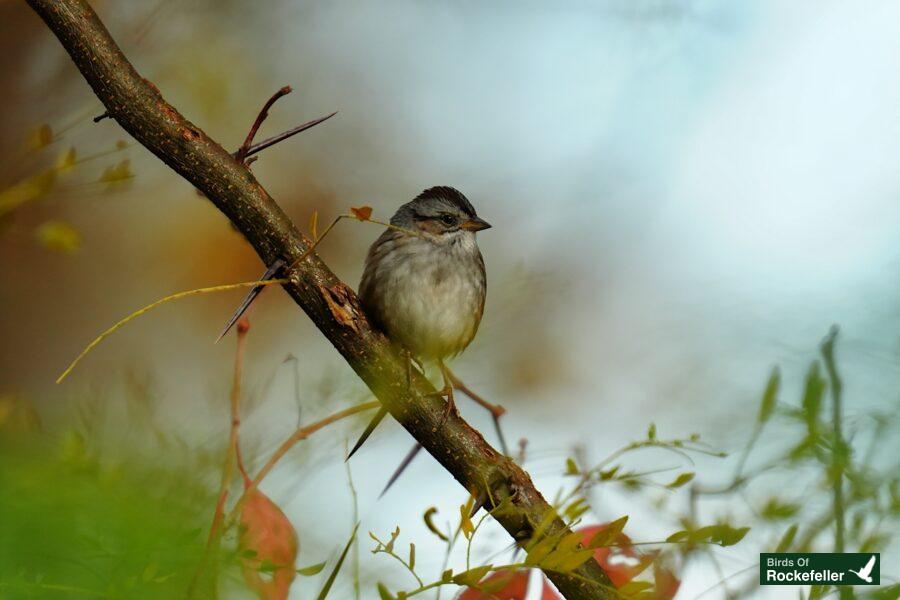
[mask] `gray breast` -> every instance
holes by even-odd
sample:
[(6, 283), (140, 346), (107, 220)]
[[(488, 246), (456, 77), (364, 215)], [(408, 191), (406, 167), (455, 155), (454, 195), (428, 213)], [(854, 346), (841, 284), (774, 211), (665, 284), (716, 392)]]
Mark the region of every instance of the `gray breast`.
[(422, 359), (444, 358), (459, 353), (470, 343), (478, 328), (485, 300), (486, 280), (483, 262), (472, 233), (461, 235), (445, 244), (439, 244), (394, 232), (385, 232), (370, 250), (360, 288), (360, 297), (367, 311), (391, 338)]

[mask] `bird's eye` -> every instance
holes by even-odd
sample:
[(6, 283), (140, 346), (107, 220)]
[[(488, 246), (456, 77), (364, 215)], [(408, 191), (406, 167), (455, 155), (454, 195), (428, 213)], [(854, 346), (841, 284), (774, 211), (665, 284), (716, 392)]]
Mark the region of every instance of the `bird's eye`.
[(448, 214), (444, 214), (439, 217), (442, 223), (447, 226), (453, 226), (457, 224), (457, 220), (455, 216)]

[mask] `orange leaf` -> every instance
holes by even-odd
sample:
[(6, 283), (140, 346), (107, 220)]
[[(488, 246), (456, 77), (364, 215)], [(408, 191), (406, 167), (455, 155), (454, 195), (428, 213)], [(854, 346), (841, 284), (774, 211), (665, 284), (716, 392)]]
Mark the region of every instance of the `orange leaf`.
[(373, 209), (368, 206), (363, 206), (359, 207), (351, 207), (350, 210), (352, 215), (356, 218), (361, 221), (368, 221), (372, 215)]
[(289, 590), (296, 573), (295, 562), (299, 545), (297, 535), (291, 523), (278, 506), (260, 491), (255, 490), (248, 495), (241, 512), (239, 542), (243, 575), (246, 582), (257, 594), (261, 600), (285, 600), (288, 596)]

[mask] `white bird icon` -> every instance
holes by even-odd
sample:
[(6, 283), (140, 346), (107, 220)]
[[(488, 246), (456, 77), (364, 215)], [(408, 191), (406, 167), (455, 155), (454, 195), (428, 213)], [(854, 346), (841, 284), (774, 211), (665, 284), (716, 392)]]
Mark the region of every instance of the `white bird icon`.
[(848, 571), (857, 575), (861, 579), (868, 583), (872, 583), (872, 578), (870, 574), (875, 564), (876, 556), (872, 555), (868, 562), (863, 568), (858, 571), (851, 569)]

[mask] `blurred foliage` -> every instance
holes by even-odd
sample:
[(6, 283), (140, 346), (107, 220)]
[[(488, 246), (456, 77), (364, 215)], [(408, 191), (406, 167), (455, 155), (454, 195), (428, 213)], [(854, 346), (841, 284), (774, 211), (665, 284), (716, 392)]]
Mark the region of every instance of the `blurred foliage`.
[[(782, 377), (779, 369), (773, 369), (763, 389), (754, 420), (748, 420), (748, 440), (736, 457), (734, 474), (724, 485), (710, 486), (696, 470), (693, 455), (726, 459), (727, 455), (704, 444), (696, 433), (684, 438), (661, 438), (656, 424), (649, 425), (645, 438), (632, 442), (590, 466), (580, 451), (564, 460), (563, 473), (577, 482), (557, 495), (553, 506), (574, 533), (544, 534), (549, 518), (511, 556), (524, 549), (525, 556), (506, 564), (472, 563), (473, 543), (486, 515), (474, 523), (470, 515), (474, 499), (460, 506), (458, 525), (445, 533), (435, 526), (436, 508), (428, 508), (423, 515), (426, 526), (447, 547), (443, 573), (431, 582), (415, 569), (415, 544), (409, 542), (409, 553), (398, 552), (399, 526), (386, 541), (371, 532), (375, 553), (388, 555), (415, 579), (416, 587), (394, 592), (382, 582), (377, 585), (379, 598), (402, 600), (442, 586), (465, 586), (462, 598), (525, 598), (528, 589), (527, 569), (570, 571), (592, 557), (608, 572), (621, 598), (656, 600), (674, 597), (680, 585), (680, 575), (695, 561), (709, 561), (721, 577), (716, 594), (731, 599), (753, 596), (758, 590), (758, 562), (727, 574), (715, 549), (741, 544), (752, 557), (759, 552), (884, 551), (893, 540), (900, 513), (900, 474), (894, 462), (879, 470), (876, 450), (896, 432), (896, 415), (881, 412), (843, 416), (843, 389), (835, 356), (836, 328), (822, 341), (821, 359), (811, 362), (799, 402), (794, 404), (781, 400)], [(591, 499), (600, 487), (618, 490), (633, 500), (645, 500), (656, 508), (661, 521), (673, 519), (680, 527), (662, 540), (634, 542), (623, 532), (629, 516), (599, 525), (583, 525), (584, 521), (594, 519)], [(900, 598), (900, 588), (885, 572), (882, 586), (871, 588), (820, 586), (801, 588), (800, 598)], [(627, 458), (637, 451), (660, 449), (689, 463), (692, 469), (661, 479), (671, 468), (642, 470), (629, 467)], [(701, 524), (701, 503), (714, 498), (728, 508), (711, 524)], [(458, 539), (466, 540), (464, 572), (446, 568)], [(772, 455), (757, 465), (749, 460), (759, 446)], [(540, 594), (543, 599), (559, 598), (544, 582)], [(765, 499), (756, 507), (750, 493), (758, 488)], [(776, 427), (770, 441), (764, 433)], [(502, 501), (492, 512), (504, 510)], [(684, 502), (674, 504), (674, 494)], [(736, 509), (749, 504), (750, 511)]]
[[(120, 140), (110, 149), (81, 157), (74, 145), (53, 155), (53, 147), (63, 139), (72, 125), (57, 132), (48, 124), (42, 124), (35, 128), (19, 151), (17, 156), (9, 157), (4, 173), (0, 177), (0, 226), (11, 224), (16, 217), (23, 216), (40, 201), (76, 192), (80, 195), (120, 188), (135, 178), (128, 159), (123, 159), (107, 166), (98, 174), (94, 169), (89, 168), (88, 163), (122, 152), (130, 146), (127, 142)], [(54, 252), (70, 254), (79, 250), (82, 244), (82, 235), (75, 225), (59, 218), (53, 218), (43, 222), (34, 228), (34, 239), (41, 247)], [(90, 120), (85, 116), (74, 125)]]
[(0, 438), (0, 512), (3, 516), (3, 526), (0, 530), (0, 598), (157, 598), (182, 596), (203, 553), (206, 510), (199, 511), (213, 501), (210, 491), (188, 470), (166, 468), (166, 460), (160, 455), (150, 456), (146, 462), (128, 461), (98, 451), (82, 431), (70, 430), (57, 437), (5, 423)]

